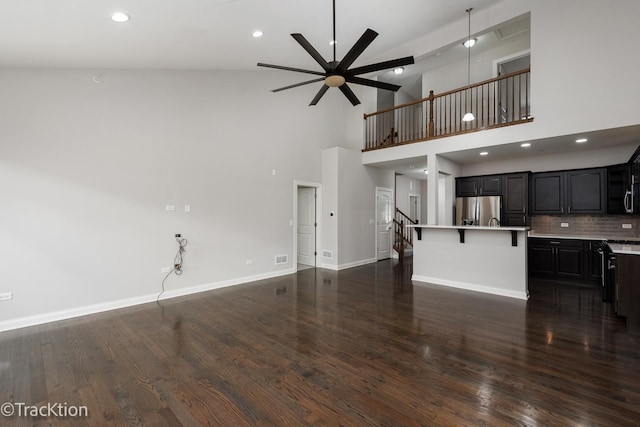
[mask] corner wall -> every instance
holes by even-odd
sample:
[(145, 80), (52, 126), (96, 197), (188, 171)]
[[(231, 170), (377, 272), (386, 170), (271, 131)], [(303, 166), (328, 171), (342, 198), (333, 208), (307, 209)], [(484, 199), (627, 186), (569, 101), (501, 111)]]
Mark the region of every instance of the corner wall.
[[(318, 88), (302, 88), (275, 94), (269, 90), (285, 84), (288, 76), (265, 70), (246, 72), (127, 71), (103, 70), (100, 84), (93, 82), (94, 70), (4, 69), (0, 71), (0, 151), (0, 178), (4, 184), (0, 196), (0, 233), (4, 241), (0, 248), (0, 293), (11, 292), (13, 299), (0, 302), (0, 330), (14, 328), (154, 300), (161, 291), (162, 267), (171, 267), (177, 248), (175, 232), (188, 239), (184, 261), (184, 274), (167, 278), (165, 296), (174, 296), (293, 272), (293, 252), (293, 203), (292, 184), (295, 180), (321, 182), (321, 150), (352, 139), (344, 118), (360, 114), (337, 90), (327, 94), (316, 107), (306, 107)], [(275, 265), (275, 256), (286, 254), (290, 258), (287, 264)]]

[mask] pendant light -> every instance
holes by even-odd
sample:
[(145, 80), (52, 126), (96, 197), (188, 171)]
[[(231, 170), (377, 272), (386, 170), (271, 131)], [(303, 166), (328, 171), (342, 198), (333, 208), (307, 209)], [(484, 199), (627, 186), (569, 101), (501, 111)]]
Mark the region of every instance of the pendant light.
[[(468, 96), (471, 101), (470, 76), (470, 65), (471, 51), (471, 47), (474, 43), (469, 43), (467, 47), (468, 40), (471, 40), (471, 12), (473, 8), (470, 8), (465, 11), (468, 13), (468, 38), (464, 44), (468, 50), (468, 84), (467, 88)], [(470, 101), (468, 110), (464, 116), (461, 121), (468, 122), (475, 120), (475, 116), (471, 111), (471, 103)]]

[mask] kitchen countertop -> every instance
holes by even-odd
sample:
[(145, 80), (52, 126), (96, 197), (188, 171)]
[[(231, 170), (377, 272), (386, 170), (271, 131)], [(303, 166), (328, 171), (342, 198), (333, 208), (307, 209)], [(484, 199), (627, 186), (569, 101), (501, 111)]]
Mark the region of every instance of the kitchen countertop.
[(528, 227), (510, 227), (496, 226), (492, 227), (488, 226), (465, 226), (443, 225), (438, 225), (416, 224), (410, 224), (406, 227), (421, 228), (446, 229), (481, 230), (502, 231), (527, 231), (531, 229)]
[(570, 235), (538, 234), (530, 231), (527, 237), (536, 238), (543, 238), (564, 239), (587, 240), (603, 240), (601, 241), (610, 240), (614, 240), (637, 241), (640, 246), (640, 238), (636, 237), (630, 237), (598, 236)]
[(617, 254), (621, 254), (640, 255), (640, 244), (636, 245), (632, 245), (620, 244), (610, 243), (609, 246), (613, 252)]

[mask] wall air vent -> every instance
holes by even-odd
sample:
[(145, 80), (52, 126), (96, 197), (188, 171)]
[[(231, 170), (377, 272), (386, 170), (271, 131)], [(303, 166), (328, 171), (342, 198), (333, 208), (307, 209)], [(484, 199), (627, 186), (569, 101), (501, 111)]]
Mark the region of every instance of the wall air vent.
[(333, 252), (328, 250), (323, 250), (322, 252), (322, 256), (323, 258), (332, 259), (333, 257)]
[(287, 264), (288, 262), (288, 255), (284, 254), (286, 255), (279, 255), (275, 256), (275, 263), (276, 265)]

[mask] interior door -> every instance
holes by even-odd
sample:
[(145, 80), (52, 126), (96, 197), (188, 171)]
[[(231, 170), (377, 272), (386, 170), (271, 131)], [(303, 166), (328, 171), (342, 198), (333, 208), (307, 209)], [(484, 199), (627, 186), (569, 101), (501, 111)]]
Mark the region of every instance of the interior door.
[(391, 257), (392, 239), (393, 205), (393, 192), (389, 189), (379, 189), (376, 190), (376, 209), (377, 257), (378, 260), (387, 259)]
[(297, 230), (297, 263), (316, 267), (316, 229), (317, 225), (316, 220), (316, 187), (298, 187)]

